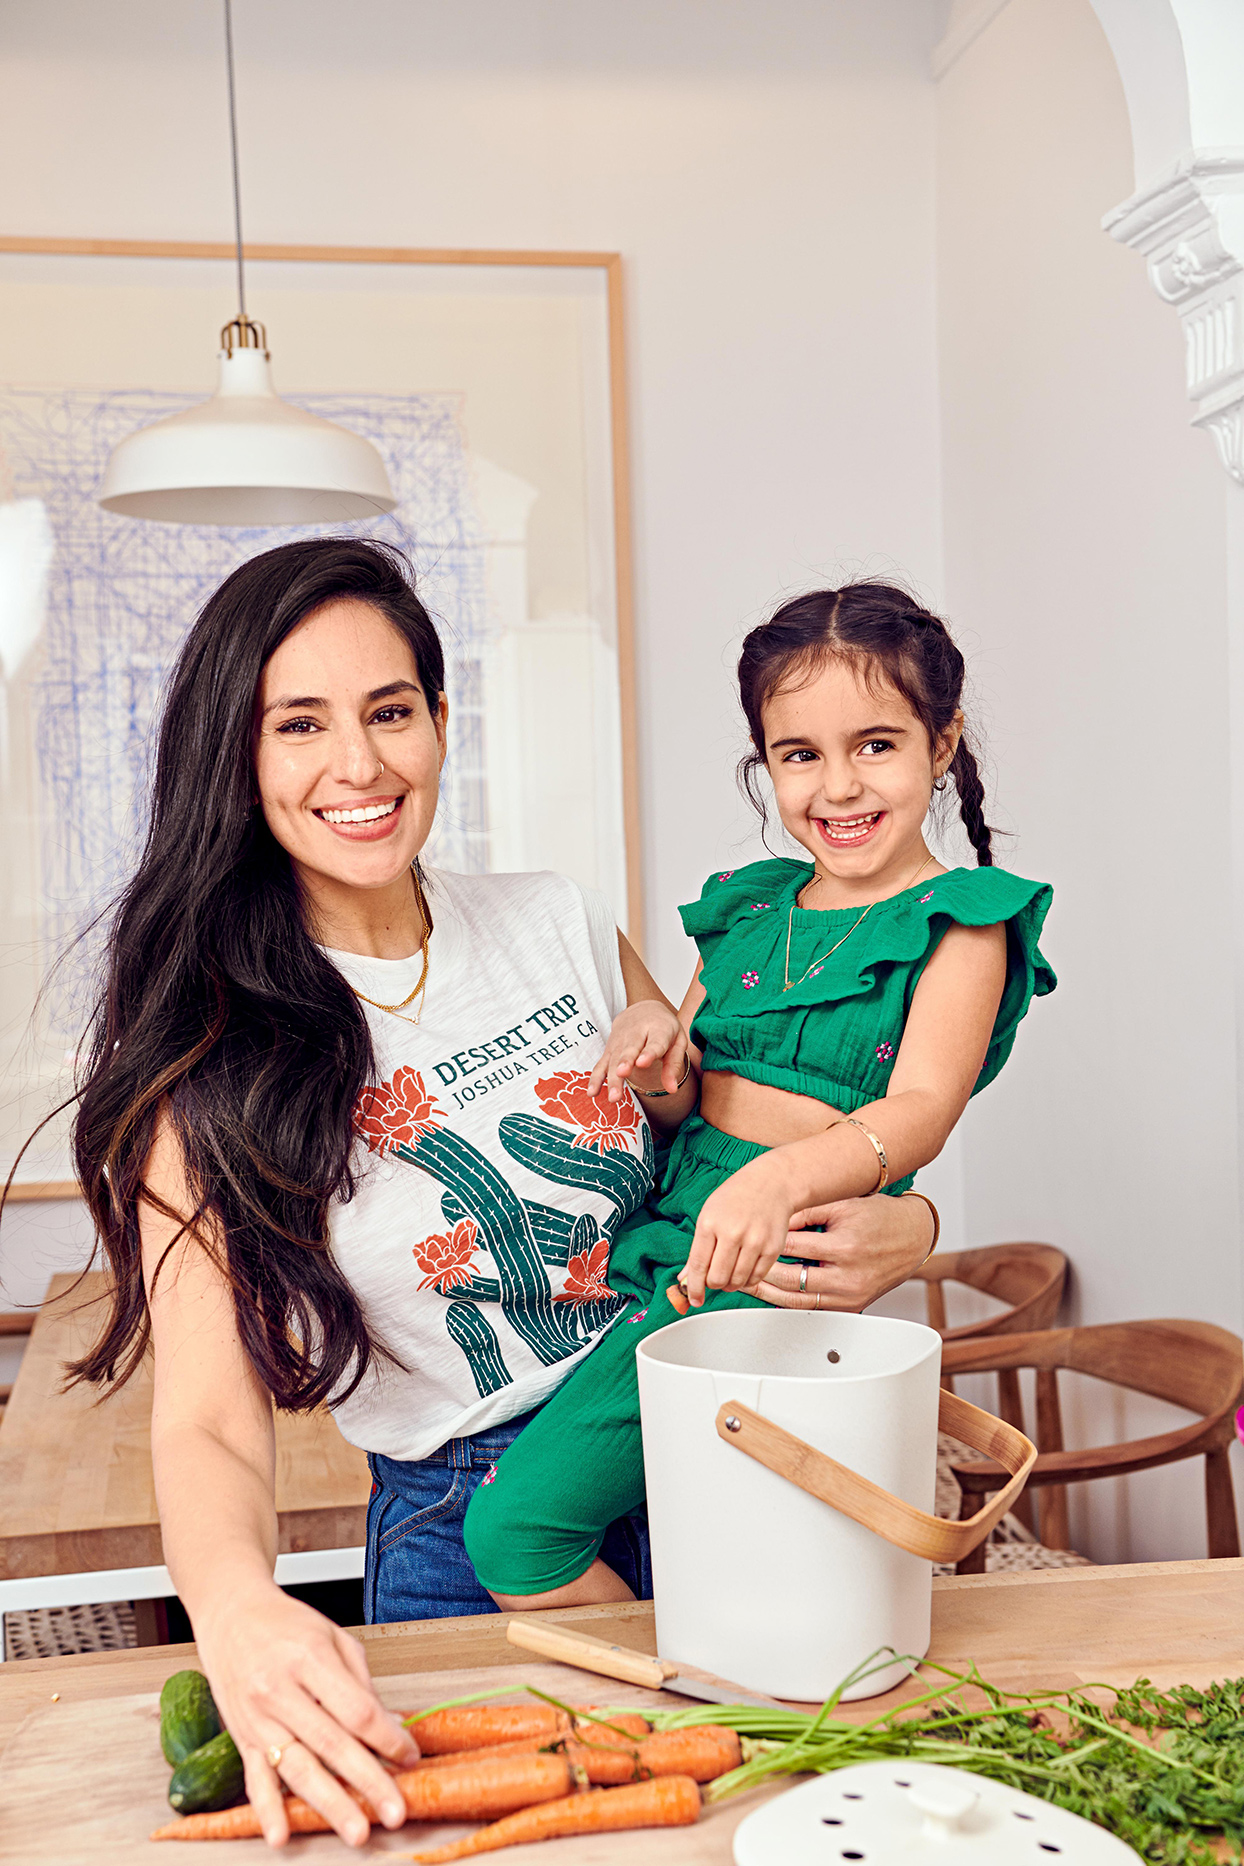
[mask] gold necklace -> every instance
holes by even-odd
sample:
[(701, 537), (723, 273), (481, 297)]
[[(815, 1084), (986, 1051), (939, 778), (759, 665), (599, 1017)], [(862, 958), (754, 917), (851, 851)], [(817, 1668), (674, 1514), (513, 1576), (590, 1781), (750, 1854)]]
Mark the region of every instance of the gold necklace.
[[(784, 971), (784, 993), (802, 984), (816, 968), (820, 966), (850, 938), (877, 903), (869, 903), (846, 933), (829, 949), (811, 962), (799, 979), (792, 981), (789, 974), (789, 962), (793, 923), (793, 915), (800, 890), (797, 890), (789, 912)], [(911, 880), (901, 892), (909, 891), (934, 859), (930, 854)], [(821, 879), (819, 872), (815, 877), (813, 885)]]
[(430, 920), (422, 888), (416, 872), (414, 879), (419, 902), (422, 925), (421, 949), (422, 959), (421, 973), (415, 988), (398, 1004), (387, 1004), (371, 999), (351, 985), (354, 996), (373, 1007), (398, 1017), (417, 1028), (421, 1020), (422, 1004), (416, 1017), (404, 1016), (405, 1009), (423, 990), (428, 976)]

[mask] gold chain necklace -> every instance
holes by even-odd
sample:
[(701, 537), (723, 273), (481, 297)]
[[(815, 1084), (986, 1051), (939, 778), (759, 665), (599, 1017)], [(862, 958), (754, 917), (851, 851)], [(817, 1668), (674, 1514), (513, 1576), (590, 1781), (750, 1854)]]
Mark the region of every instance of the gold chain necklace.
[(387, 1004), (371, 999), (351, 985), (354, 995), (366, 1004), (398, 1017), (417, 1028), (421, 1019), (423, 1005), (414, 1017), (404, 1016), (405, 1009), (423, 992), (428, 975), (430, 919), (421, 885), (417, 873), (413, 875), (420, 908), (422, 927), (421, 949), (422, 961), (421, 973), (415, 988), (398, 1004)]
[[(798, 888), (789, 912), (784, 971), (784, 993), (802, 984), (816, 968), (820, 966), (850, 938), (877, 903), (869, 903), (850, 928), (825, 952), (811, 962), (799, 979), (791, 981), (789, 971), (790, 950), (793, 927), (793, 916), (800, 892)], [(916, 872), (912, 879), (901, 892), (909, 891), (935, 858), (930, 855)], [(818, 872), (813, 884), (821, 879)]]

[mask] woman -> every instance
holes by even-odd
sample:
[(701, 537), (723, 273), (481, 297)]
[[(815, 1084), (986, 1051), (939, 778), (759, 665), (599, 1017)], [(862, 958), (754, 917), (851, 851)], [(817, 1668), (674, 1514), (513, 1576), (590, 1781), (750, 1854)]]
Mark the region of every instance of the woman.
[[(118, 906), (76, 1130), (77, 1167), (114, 1275), (113, 1308), (101, 1342), (73, 1371), (88, 1380), (123, 1381), (154, 1344), (152, 1448), (165, 1552), (270, 1844), (287, 1838), (280, 1783), (306, 1797), (355, 1845), (368, 1829), (343, 1780), (397, 1826), (403, 1813), (381, 1761), (407, 1762), (414, 1746), (372, 1691), (360, 1645), (272, 1582), (276, 1540), (272, 1406), (307, 1408), (329, 1398), (345, 1435), (369, 1451), (368, 1618), (491, 1610), (461, 1550), (461, 1517), (474, 1485), (618, 1314), (606, 1281), (609, 1238), (649, 1188), (656, 1133), (688, 1112), (698, 1085), (686, 1044), (655, 1065), (641, 1053), (629, 1078), (638, 1100), (594, 1101), (584, 1092), (613, 1016), (627, 1003), (666, 1001), (595, 895), (555, 875), (463, 877), (419, 869), (436, 810), (447, 714), (440, 643), (397, 554), (370, 543), (325, 539), (288, 545), (242, 565), (204, 607), (174, 670), (159, 736), (150, 833), (138, 871)], [(860, 1202), (805, 1216), (833, 1227), (813, 1252), (825, 1269), (779, 1269), (761, 1293), (776, 1303), (857, 1307), (902, 1279), (930, 1248), (930, 1216), (914, 1199), (883, 1212)], [(640, 1529), (615, 1526), (613, 1599), (644, 1580)], [(577, 1582), (546, 1604), (582, 1598)]]

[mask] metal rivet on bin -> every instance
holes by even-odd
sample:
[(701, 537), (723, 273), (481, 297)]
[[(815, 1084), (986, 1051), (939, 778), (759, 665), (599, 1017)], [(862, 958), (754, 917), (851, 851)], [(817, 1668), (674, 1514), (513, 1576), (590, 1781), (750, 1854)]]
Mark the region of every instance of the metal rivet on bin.
[(830, 1363), (834, 1364), (838, 1363), (841, 1357), (838, 1350), (830, 1349), (827, 1354), (827, 1359)]
[(724, 1421), (726, 1429), (731, 1432), (738, 1432), (741, 1428), (741, 1421), (736, 1415), (728, 1415)]

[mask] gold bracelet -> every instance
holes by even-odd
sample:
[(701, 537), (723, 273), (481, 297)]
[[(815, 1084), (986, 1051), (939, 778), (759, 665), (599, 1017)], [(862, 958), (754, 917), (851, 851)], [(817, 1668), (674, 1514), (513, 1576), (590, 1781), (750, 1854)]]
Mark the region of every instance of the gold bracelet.
[(922, 1269), (937, 1249), (940, 1236), (940, 1217), (937, 1207), (928, 1195), (914, 1189), (908, 1189), (901, 1194), (902, 1197), (916, 1197), (924, 1201), (932, 1215), (934, 1228), (932, 1242), (920, 1266)]
[(850, 1124), (854, 1126), (865, 1135), (875, 1151), (879, 1162), (880, 1174), (877, 1183), (866, 1196), (873, 1196), (881, 1191), (887, 1184), (889, 1177), (888, 1160), (885, 1148), (879, 1137), (870, 1129), (861, 1122), (852, 1117), (844, 1117), (841, 1121), (830, 1125)]
[(668, 1097), (679, 1092), (687, 1080), (692, 1067), (690, 1054), (688, 1053), (683, 1074), (679, 1081), (675, 1090), (671, 1091), (661, 1088), (650, 1090), (644, 1090), (631, 1083), (634, 1094), (644, 1098), (655, 1098)]

